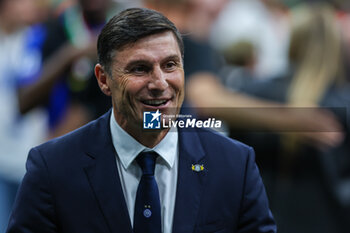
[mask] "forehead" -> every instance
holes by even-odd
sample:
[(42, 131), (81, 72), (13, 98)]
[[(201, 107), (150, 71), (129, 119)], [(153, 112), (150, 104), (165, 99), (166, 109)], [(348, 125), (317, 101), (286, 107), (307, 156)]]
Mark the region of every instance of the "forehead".
[(117, 51), (114, 58), (114, 62), (121, 65), (126, 64), (133, 61), (142, 60), (146, 60), (150, 62), (158, 62), (170, 56), (177, 56), (181, 59), (181, 53), (175, 35), (170, 31), (166, 31), (141, 38), (141, 39), (131, 44), (126, 45), (121, 49)]

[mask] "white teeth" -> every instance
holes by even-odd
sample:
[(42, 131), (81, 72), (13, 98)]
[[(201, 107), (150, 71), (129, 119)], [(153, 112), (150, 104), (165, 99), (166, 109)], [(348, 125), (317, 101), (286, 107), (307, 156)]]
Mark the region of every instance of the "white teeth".
[(143, 101), (145, 104), (152, 105), (157, 105), (155, 106), (159, 105), (164, 104), (168, 101), (166, 100), (147, 100)]

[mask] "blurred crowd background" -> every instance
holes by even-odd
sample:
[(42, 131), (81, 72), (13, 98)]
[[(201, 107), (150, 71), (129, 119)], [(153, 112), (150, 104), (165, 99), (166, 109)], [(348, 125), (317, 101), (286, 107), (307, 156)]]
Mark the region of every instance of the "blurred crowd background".
[(96, 42), (99, 31), (110, 17), (125, 8), (137, 6), (152, 8), (161, 12), (174, 22), (184, 36), (185, 52), (186, 99), (184, 106), (199, 117), (213, 117), (224, 120), (227, 135), (253, 146), (256, 151), (256, 159), (265, 183), (271, 206), (280, 233), (321, 233), (350, 232), (350, 143), (349, 138), (350, 72), (350, 1), (344, 0), (192, 0), (0, 0), (0, 233), (5, 231), (17, 189), (25, 172), (25, 161), (30, 148), (50, 139), (67, 133), (100, 116), (111, 107), (110, 101), (99, 89), (93, 73), (94, 65), (97, 61)]

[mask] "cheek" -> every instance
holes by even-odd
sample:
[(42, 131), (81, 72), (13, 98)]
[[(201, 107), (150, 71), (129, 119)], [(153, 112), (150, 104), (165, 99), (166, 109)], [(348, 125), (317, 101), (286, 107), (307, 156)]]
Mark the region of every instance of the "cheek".
[(123, 103), (124, 102), (127, 95), (128, 79), (129, 78), (125, 75), (119, 75), (116, 77), (114, 77), (109, 86), (112, 93), (112, 101), (115, 102), (116, 106), (119, 108), (121, 108)]
[(115, 82), (116, 84), (116, 88), (120, 90), (118, 91), (122, 91), (125, 90), (128, 84), (129, 80), (129, 76), (126, 74), (119, 73), (116, 78), (117, 82)]
[(131, 76), (125, 75), (118, 78), (120, 78), (118, 84), (119, 93), (120, 93), (122, 99), (128, 104), (130, 104), (131, 103), (133, 99), (137, 98), (138, 94), (143, 88), (145, 86), (144, 82), (145, 84), (144, 80), (133, 77)]
[(174, 73), (173, 75), (169, 77), (168, 81), (169, 83), (172, 87), (175, 90), (176, 94), (180, 94), (184, 92), (184, 73), (182, 69), (180, 70), (179, 68), (178, 72)]
[(184, 99), (185, 93), (184, 88), (185, 90), (184, 84), (185, 86), (184, 79), (184, 71), (182, 68), (181, 73), (182, 74), (178, 77), (177, 82), (179, 90), (178, 97), (178, 106), (179, 108), (182, 104)]
[(114, 84), (113, 88), (117, 95), (118, 96), (124, 96), (126, 95), (128, 91), (128, 87), (130, 86), (130, 78), (125, 74), (121, 74), (123, 75), (118, 75), (116, 79), (116, 83), (115, 81)]

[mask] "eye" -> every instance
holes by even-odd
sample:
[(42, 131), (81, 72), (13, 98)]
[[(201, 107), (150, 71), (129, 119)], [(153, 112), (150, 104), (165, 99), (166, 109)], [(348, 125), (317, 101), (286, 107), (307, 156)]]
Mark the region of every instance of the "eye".
[(164, 68), (164, 69), (168, 71), (172, 71), (178, 66), (176, 62), (174, 61), (169, 61), (165, 63)]
[(135, 74), (140, 75), (148, 73), (150, 69), (148, 69), (150, 68), (144, 65), (138, 65), (134, 67), (130, 70), (130, 72)]

